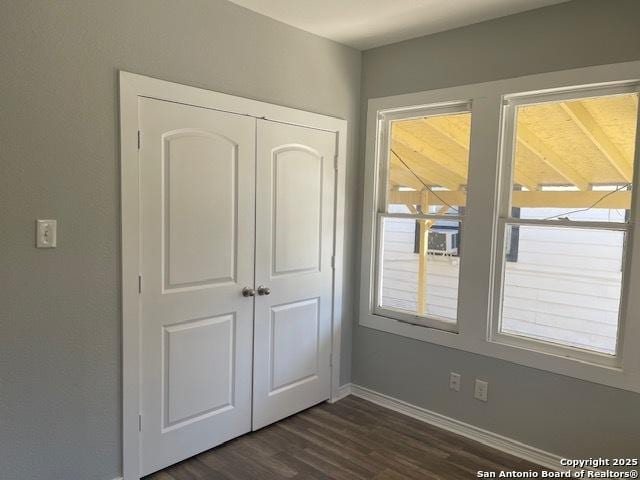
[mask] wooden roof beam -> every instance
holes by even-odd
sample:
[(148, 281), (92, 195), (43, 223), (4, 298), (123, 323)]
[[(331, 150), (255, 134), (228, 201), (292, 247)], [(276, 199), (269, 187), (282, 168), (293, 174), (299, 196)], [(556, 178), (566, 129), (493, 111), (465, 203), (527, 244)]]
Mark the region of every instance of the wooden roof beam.
[(445, 152), (440, 151), (431, 145), (398, 126), (395, 126), (393, 130), (393, 139), (434, 162), (444, 169), (449, 171), (456, 175), (465, 179), (462, 183), (466, 184), (468, 176), (467, 163), (461, 158), (457, 158)]
[[(435, 185), (444, 187), (450, 190), (459, 190), (461, 185), (466, 184), (466, 179), (447, 170), (442, 168), (438, 163), (398, 142), (394, 141), (392, 145), (393, 152), (390, 152), (392, 159), (395, 157), (394, 152), (407, 164), (409, 168), (417, 174), (423, 181), (429, 185)], [(401, 166), (403, 162), (399, 162)]]
[(561, 208), (572, 209), (591, 208), (597, 201), (597, 205), (592, 208), (619, 209), (623, 210), (631, 208), (631, 191), (621, 191), (613, 192), (588, 190), (590, 191), (544, 191), (532, 192), (516, 191), (512, 192), (512, 207), (535, 208)]
[[(536, 182), (530, 177), (524, 173), (517, 169), (514, 173), (514, 182), (525, 187), (529, 190), (532, 191), (538, 190), (538, 186)], [(461, 142), (444, 129), (434, 124), (428, 124), (430, 128), (431, 128), (438, 133), (456, 144), (466, 150), (468, 159), (469, 157), (469, 147)]]
[(425, 199), (427, 205), (443, 205), (443, 200), (450, 205), (457, 206), (464, 206), (466, 203), (466, 192), (462, 191), (436, 191), (435, 193), (428, 191), (389, 191), (388, 203), (393, 204), (418, 205), (424, 205)]
[(469, 146), (467, 142), (462, 142), (443, 127), (434, 123), (429, 122), (427, 118), (423, 118), (422, 121), (426, 127), (435, 131), (466, 151), (468, 157)]
[(567, 181), (576, 186), (580, 190), (589, 190), (589, 182), (585, 177), (550, 148), (532, 132), (529, 128), (522, 124), (518, 124), (517, 129), (517, 141), (537, 156), (543, 162), (553, 169)]
[[(527, 208), (565, 208), (569, 209), (588, 208), (598, 201), (596, 208), (615, 209), (629, 209), (631, 205), (632, 192), (624, 190), (615, 192), (597, 191), (512, 191), (512, 206)], [(428, 192), (428, 204), (435, 205), (441, 205), (443, 201), (455, 206), (466, 206), (466, 191), (437, 191), (436, 194)], [(417, 191), (392, 191), (389, 195), (389, 203), (398, 204), (420, 204), (423, 192)]]
[(561, 108), (566, 112), (573, 121), (607, 159), (614, 169), (623, 177), (626, 182), (632, 182), (633, 173), (632, 162), (628, 161), (620, 150), (608, 136), (583, 104), (578, 101), (560, 103)]
[(515, 169), (514, 175), (513, 179), (515, 183), (525, 187), (530, 191), (534, 191), (538, 190), (538, 186), (535, 181), (526, 175), (521, 172), (517, 169)]
[(398, 163), (390, 165), (389, 172), (389, 181), (391, 185), (398, 186), (403, 186), (412, 188), (416, 190), (420, 190), (424, 187), (414, 175), (407, 171), (405, 167)]

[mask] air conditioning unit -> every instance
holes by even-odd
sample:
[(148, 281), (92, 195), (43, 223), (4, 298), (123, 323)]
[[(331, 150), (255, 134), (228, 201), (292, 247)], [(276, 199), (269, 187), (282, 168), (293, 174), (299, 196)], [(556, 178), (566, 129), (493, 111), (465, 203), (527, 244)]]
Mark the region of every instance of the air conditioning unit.
[(428, 237), (428, 245), (427, 253), (445, 255), (458, 255), (459, 233), (458, 229), (451, 229), (432, 227), (429, 232)]

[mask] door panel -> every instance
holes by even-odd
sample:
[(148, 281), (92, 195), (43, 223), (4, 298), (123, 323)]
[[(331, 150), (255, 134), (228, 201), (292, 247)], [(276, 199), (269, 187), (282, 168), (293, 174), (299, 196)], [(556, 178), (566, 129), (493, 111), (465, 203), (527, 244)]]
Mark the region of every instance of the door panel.
[(259, 120), (257, 130), (256, 241), (256, 285), (270, 288), (270, 294), (255, 296), (253, 428), (257, 429), (325, 400), (330, 397), (330, 371), (332, 284), (333, 218), (335, 134), (307, 128)]
[(164, 332), (165, 340), (164, 344), (165, 372), (163, 383), (166, 403), (164, 429), (172, 428), (180, 423), (197, 419), (210, 414), (219, 413), (219, 410), (233, 405), (233, 388), (234, 326), (235, 320), (233, 315), (224, 315), (217, 317), (165, 327)]
[(166, 276), (167, 288), (189, 285), (233, 281), (235, 277), (235, 238), (237, 203), (237, 145), (228, 139), (206, 131), (184, 129), (179, 132), (166, 135), (163, 143), (164, 173), (164, 195), (166, 207), (165, 235), (167, 243)]
[[(273, 176), (275, 183), (273, 193), (274, 198), (272, 234), (274, 234), (273, 270), (272, 275), (278, 275), (308, 271), (318, 271), (320, 267), (322, 198), (323, 158), (317, 151), (297, 145), (274, 150), (272, 154)], [(274, 232), (288, 232), (285, 236), (276, 237)], [(291, 199), (305, 199), (299, 202)]]
[(302, 382), (316, 380), (319, 373), (319, 357), (320, 350), (318, 342), (320, 337), (319, 326), (319, 298), (294, 302), (289, 304), (276, 306), (271, 308), (271, 327), (270, 332), (272, 341), (271, 350), (271, 382), (269, 394), (285, 389), (294, 388)]
[(254, 285), (255, 151), (255, 119), (243, 116), (151, 99), (141, 99), (139, 112), (142, 137), (140, 154), (142, 294), (141, 300), (141, 471), (145, 475), (247, 432), (251, 427), (251, 404), (253, 301), (241, 295), (242, 287)]

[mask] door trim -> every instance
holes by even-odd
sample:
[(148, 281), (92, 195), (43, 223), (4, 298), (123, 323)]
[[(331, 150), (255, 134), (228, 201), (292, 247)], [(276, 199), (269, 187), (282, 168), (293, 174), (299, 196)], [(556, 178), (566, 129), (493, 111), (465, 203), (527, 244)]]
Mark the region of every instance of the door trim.
[(336, 134), (336, 170), (335, 181), (333, 254), (335, 258), (333, 281), (331, 370), (331, 402), (339, 399), (340, 352), (341, 342), (344, 233), (347, 126), (346, 120), (170, 82), (123, 71), (119, 71), (120, 138), (121, 194), (122, 356), (122, 424), (123, 480), (139, 480), (140, 440), (139, 424), (140, 400), (140, 336), (139, 331), (140, 313), (139, 278), (140, 272), (139, 143), (139, 134), (138, 97), (145, 97), (233, 113), (283, 123), (332, 132)]

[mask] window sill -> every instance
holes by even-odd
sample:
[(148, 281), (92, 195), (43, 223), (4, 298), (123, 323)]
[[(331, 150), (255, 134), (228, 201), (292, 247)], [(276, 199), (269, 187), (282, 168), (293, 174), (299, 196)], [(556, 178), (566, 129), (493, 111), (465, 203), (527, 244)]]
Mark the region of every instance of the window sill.
[(533, 368), (633, 392), (640, 393), (640, 377), (639, 372), (628, 371), (620, 367), (607, 366), (556, 354), (545, 353), (527, 348), (487, 340), (481, 341), (474, 340), (461, 329), (459, 333), (451, 332), (402, 322), (397, 320), (368, 313), (361, 314), (358, 322), (361, 326), (438, 345), (498, 359)]

